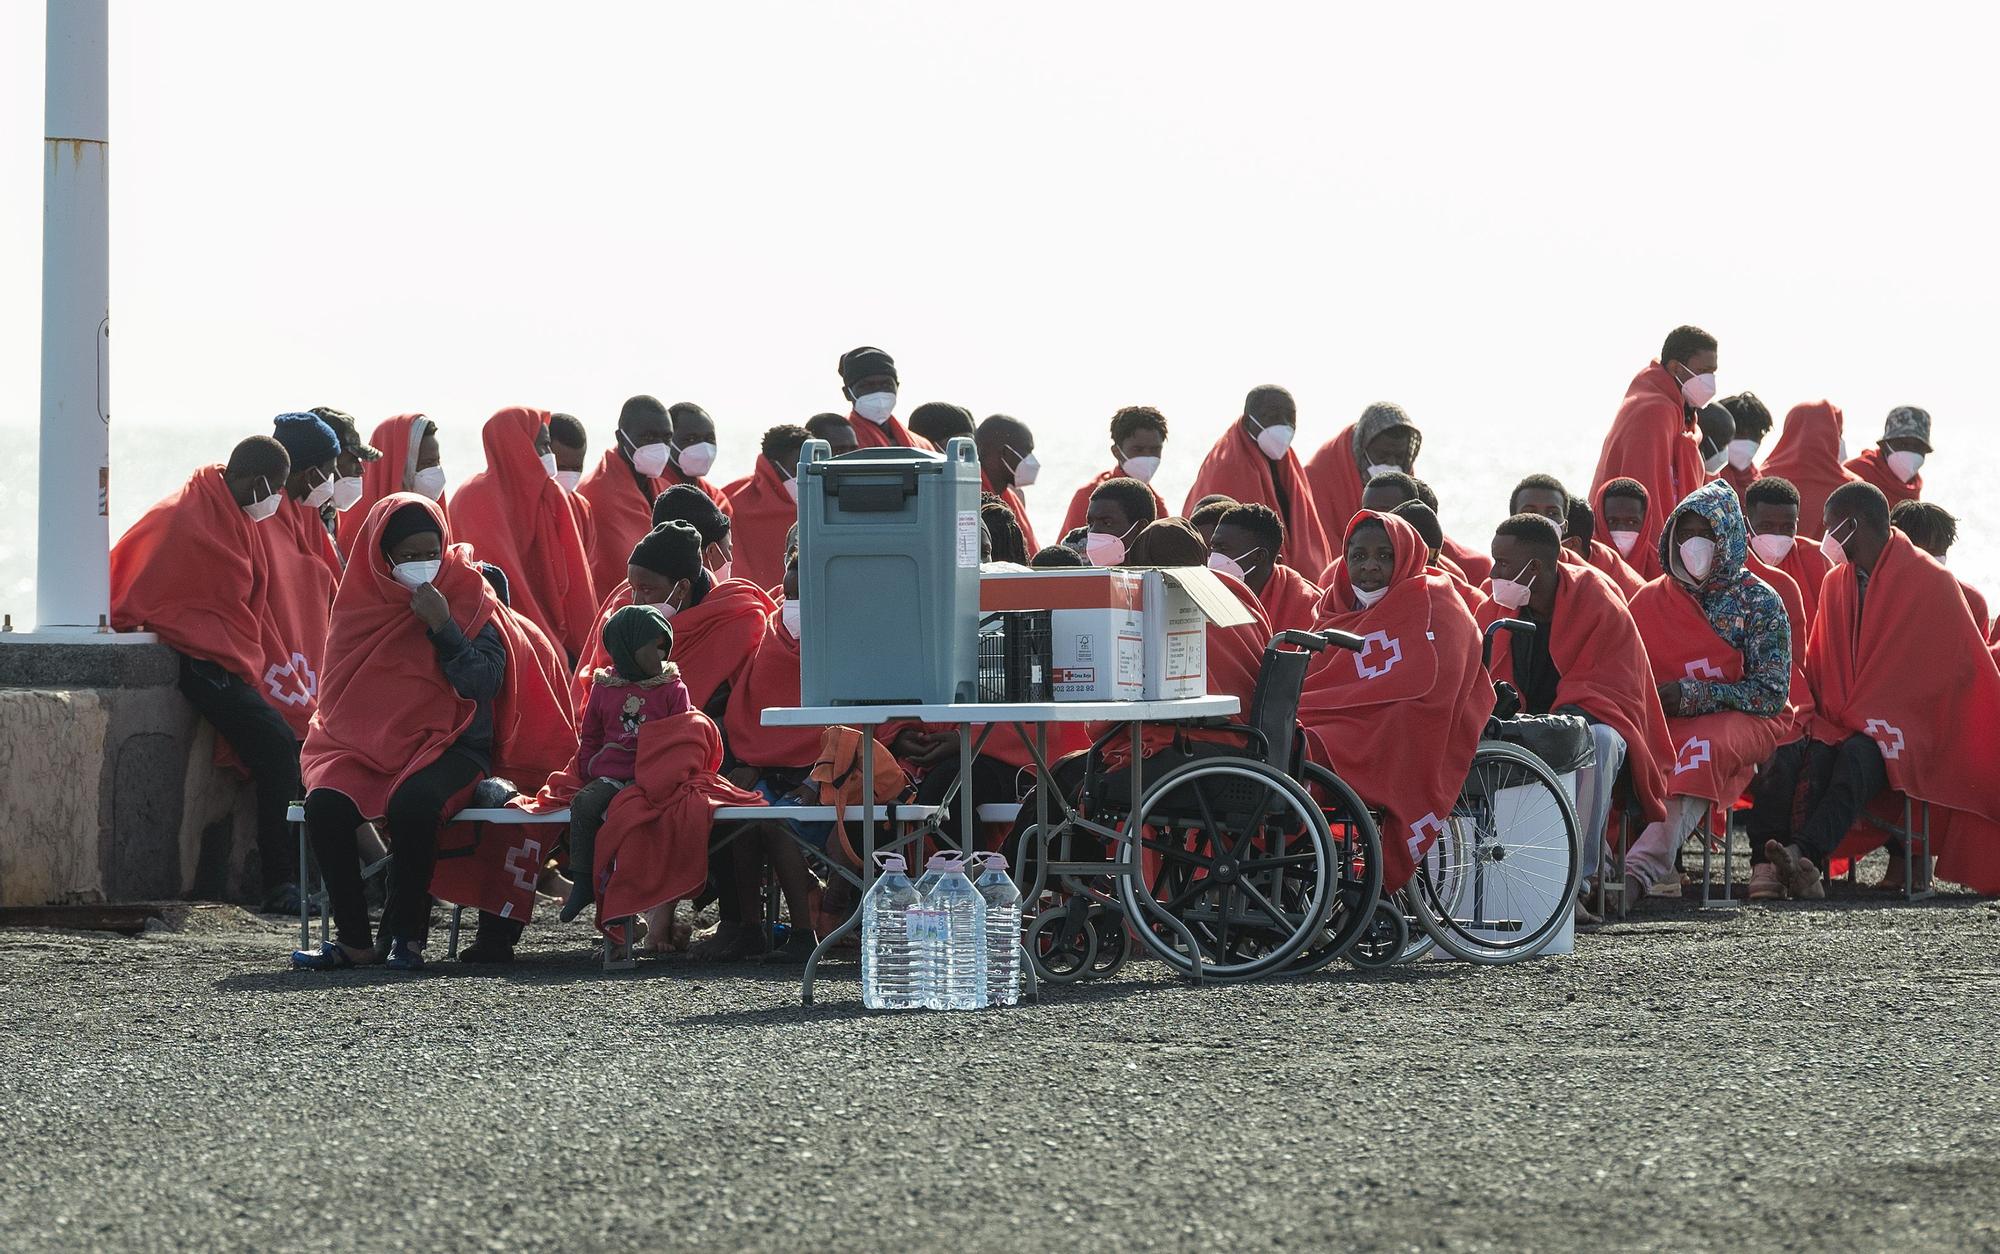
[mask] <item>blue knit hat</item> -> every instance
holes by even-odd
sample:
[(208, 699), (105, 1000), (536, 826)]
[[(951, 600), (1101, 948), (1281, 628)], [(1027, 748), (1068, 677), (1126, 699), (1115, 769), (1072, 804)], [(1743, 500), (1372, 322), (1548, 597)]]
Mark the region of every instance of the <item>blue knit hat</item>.
[(274, 438), (286, 449), (295, 471), (304, 467), (320, 465), (335, 460), (340, 452), (339, 438), (330, 425), (314, 414), (307, 411), (279, 414), (274, 420)]

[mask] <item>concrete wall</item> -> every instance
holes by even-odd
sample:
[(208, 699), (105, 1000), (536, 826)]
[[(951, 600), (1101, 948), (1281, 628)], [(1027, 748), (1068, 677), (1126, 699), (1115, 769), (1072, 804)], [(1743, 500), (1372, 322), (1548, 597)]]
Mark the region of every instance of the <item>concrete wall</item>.
[(177, 691), (178, 657), (165, 646), (140, 644), (12, 644), (0, 635), (0, 906), (190, 897), (251, 901), (258, 877), (250, 789), (238, 776), (213, 765), (214, 734)]

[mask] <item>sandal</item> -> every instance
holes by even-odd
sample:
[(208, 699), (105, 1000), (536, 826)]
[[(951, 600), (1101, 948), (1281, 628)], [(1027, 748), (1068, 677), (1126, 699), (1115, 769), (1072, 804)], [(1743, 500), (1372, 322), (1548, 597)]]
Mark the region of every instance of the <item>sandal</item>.
[(345, 947), (337, 942), (330, 941), (313, 950), (293, 950), (290, 957), (291, 970), (329, 971), (356, 969), (360, 964), (350, 955)]

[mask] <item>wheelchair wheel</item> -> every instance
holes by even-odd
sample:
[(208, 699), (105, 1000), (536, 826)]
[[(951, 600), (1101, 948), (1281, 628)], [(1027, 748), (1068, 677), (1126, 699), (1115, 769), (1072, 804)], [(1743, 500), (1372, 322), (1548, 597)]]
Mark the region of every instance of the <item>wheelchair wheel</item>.
[(1118, 972), (1133, 953), (1134, 943), (1131, 930), (1122, 914), (1112, 908), (1103, 908), (1092, 912), (1090, 924), (1098, 939), (1098, 950), (1088, 970), (1091, 979), (1108, 978)]
[(1036, 917), (1026, 931), (1026, 946), (1038, 980), (1059, 984), (1073, 983), (1093, 974), (1092, 968), (1098, 957), (1099, 935), (1085, 914), (1058, 907)]
[(1382, 866), (1378, 828), (1365, 804), (1342, 779), (1326, 768), (1310, 762), (1301, 763), (1301, 781), (1321, 809), (1336, 851), (1336, 885), (1328, 915), (1320, 930), (1293, 959), (1288, 970), (1305, 974), (1322, 968), (1341, 956), (1370, 923), (1381, 897)]
[(1410, 936), (1404, 952), (1396, 959), (1400, 963), (1414, 962), (1428, 955), (1438, 944), (1417, 915), (1409, 899), (1420, 892), (1427, 893), (1440, 909), (1453, 915), (1469, 909), (1471, 883), (1469, 853), (1473, 823), (1470, 817), (1455, 813), (1446, 824), (1445, 830), (1417, 866), (1412, 882), (1394, 896), (1397, 905), (1410, 919)]
[(1264, 763), (1239, 756), (1193, 760), (1171, 770), (1149, 787), (1124, 826), (1145, 856), (1145, 883), (1127, 875), (1118, 888), (1137, 937), (1175, 970), (1205, 980), (1247, 980), (1282, 968), (1321, 932), (1333, 903), (1337, 855), (1321, 810), (1298, 783)]
[(1579, 868), (1578, 824), (1569, 797), (1551, 771), (1534, 754), (1510, 744), (1488, 741), (1479, 745), (1468, 778), (1453, 811), (1450, 827), (1460, 834), (1453, 865), (1439, 876), (1418, 875), (1405, 896), (1417, 921), (1446, 952), (1465, 961), (1488, 964), (1510, 963), (1533, 956), (1559, 932), (1574, 910)]
[(1385, 969), (1397, 962), (1409, 944), (1410, 926), (1400, 906), (1391, 900), (1379, 900), (1370, 912), (1365, 926), (1345, 952), (1351, 964), (1359, 968), (1371, 970)]

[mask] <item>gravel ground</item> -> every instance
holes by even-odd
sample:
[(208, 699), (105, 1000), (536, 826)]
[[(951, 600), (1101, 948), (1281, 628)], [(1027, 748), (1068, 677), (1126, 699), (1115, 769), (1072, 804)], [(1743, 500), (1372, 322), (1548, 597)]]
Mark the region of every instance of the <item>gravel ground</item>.
[(1723, 914), (1667, 902), (1583, 939), (1577, 955), (1494, 971), (1437, 963), (1381, 976), (1339, 968), (1299, 981), (1191, 989), (1140, 963), (1104, 986), (1054, 991), (1043, 1005), (977, 1014), (861, 1015), (851, 962), (833, 967), (819, 1007), (801, 1008), (791, 971), (655, 961), (628, 975), (599, 974), (583, 926), (533, 928), (524, 961), (504, 972), (289, 974), (285, 928), (218, 907), (141, 938), (58, 932), (0, 932), (0, 1144), (0, 1242), (11, 1248), (1007, 1248), (2000, 1248), (2000, 912), (1964, 896), (1909, 908), (1860, 897)]

